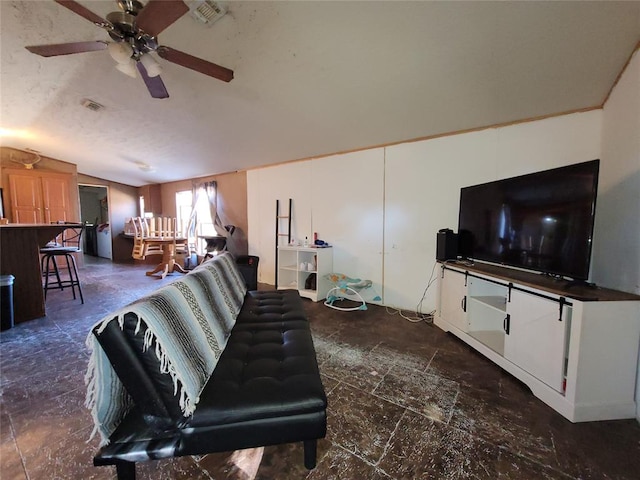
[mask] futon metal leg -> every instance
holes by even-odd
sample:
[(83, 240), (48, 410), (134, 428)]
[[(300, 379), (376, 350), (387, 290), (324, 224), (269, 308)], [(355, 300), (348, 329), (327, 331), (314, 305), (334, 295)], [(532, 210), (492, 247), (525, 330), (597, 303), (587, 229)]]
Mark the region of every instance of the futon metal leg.
[(316, 465), (317, 444), (317, 440), (304, 440), (304, 463), (306, 468), (310, 470), (314, 469)]
[(135, 463), (131, 462), (116, 462), (117, 478), (119, 480), (135, 480)]

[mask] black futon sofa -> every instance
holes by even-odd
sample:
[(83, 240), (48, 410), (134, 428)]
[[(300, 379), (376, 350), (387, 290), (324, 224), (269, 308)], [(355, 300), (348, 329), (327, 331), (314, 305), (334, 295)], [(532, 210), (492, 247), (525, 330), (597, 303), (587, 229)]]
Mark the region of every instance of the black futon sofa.
[[(242, 278), (229, 253), (209, 260), (178, 281), (135, 303), (101, 322), (93, 328), (94, 352), (101, 349), (121, 383), (127, 400), (123, 418), (103, 435), (103, 445), (94, 459), (95, 466), (116, 465), (119, 480), (135, 478), (135, 463), (148, 460), (225, 451), (300, 441), (304, 442), (304, 465), (310, 469), (315, 468), (317, 440), (326, 435), (326, 397), (320, 378), (308, 322), (301, 300), (296, 290), (248, 291), (241, 285), (241, 304), (235, 312), (231, 307), (232, 326), (226, 317), (226, 341), (213, 371), (201, 390), (193, 411), (185, 415), (175, 380), (159, 356), (158, 336), (150, 334), (147, 323), (138, 312), (150, 305), (160, 305), (167, 318), (161, 329), (176, 329), (175, 336), (191, 321), (182, 308), (171, 308), (163, 303), (162, 291), (181, 292), (190, 303), (198, 292), (216, 305), (208, 304), (205, 310), (216, 312), (221, 303), (233, 305), (227, 284), (230, 276), (239, 284)], [(100, 359), (93, 361), (87, 376), (89, 381), (88, 406), (92, 408), (97, 427), (103, 426), (96, 416), (95, 383), (100, 381)], [(197, 321), (203, 324), (208, 321), (199, 314)], [(201, 311), (202, 300), (194, 309)]]

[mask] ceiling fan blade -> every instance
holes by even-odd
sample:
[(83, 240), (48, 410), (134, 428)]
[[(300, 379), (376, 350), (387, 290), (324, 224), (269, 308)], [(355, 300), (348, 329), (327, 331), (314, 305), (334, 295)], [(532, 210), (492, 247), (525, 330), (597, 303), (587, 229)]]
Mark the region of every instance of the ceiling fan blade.
[(190, 55), (180, 51), (164, 46), (160, 46), (156, 52), (160, 57), (168, 61), (199, 72), (226, 82), (231, 81), (234, 77), (234, 72), (227, 68), (221, 66)]
[(181, 0), (149, 0), (145, 7), (138, 14), (136, 20), (136, 25), (147, 34), (155, 37), (189, 11), (189, 7)]
[(32, 46), (25, 47), (26, 49), (35, 54), (45, 57), (73, 54), (94, 51), (103, 50), (107, 48), (107, 42), (101, 41), (87, 41), (85, 42), (77, 42), (61, 44), (56, 44)]
[(136, 65), (150, 93), (153, 98), (169, 98), (169, 95), (163, 82), (160, 76), (150, 77), (141, 61), (137, 61)]
[(59, 4), (67, 8), (75, 13), (92, 22), (98, 24), (107, 23), (104, 19), (91, 11), (82, 5), (73, 0), (54, 0)]

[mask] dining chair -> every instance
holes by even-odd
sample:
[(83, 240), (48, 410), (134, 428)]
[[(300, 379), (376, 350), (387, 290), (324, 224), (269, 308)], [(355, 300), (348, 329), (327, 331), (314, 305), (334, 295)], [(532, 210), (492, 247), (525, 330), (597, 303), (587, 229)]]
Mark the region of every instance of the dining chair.
[(131, 219), (134, 231), (134, 244), (132, 252), (132, 257), (135, 259), (141, 260), (145, 258), (144, 253), (144, 249), (143, 230), (140, 217), (135, 217)]
[(176, 219), (171, 217), (152, 217), (147, 219), (149, 236), (158, 237), (170, 237), (174, 236)]
[(180, 226), (179, 226), (176, 218), (171, 218), (169, 222), (171, 226), (171, 235), (175, 241), (173, 243), (174, 253), (176, 257), (179, 261), (180, 265), (184, 267), (185, 259), (190, 256), (191, 252), (187, 236)]
[(134, 217), (132, 221), (135, 233), (134, 240), (134, 244), (132, 252), (132, 258), (141, 260), (146, 258), (146, 256), (153, 255), (162, 255), (163, 251), (161, 246), (156, 244), (150, 244), (144, 240), (151, 236), (157, 236), (151, 234), (150, 226), (147, 220), (141, 217)]

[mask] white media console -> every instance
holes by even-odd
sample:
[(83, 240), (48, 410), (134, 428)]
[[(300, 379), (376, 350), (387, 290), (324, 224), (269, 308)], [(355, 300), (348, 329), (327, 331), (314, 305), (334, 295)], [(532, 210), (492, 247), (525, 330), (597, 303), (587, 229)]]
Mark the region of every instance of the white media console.
[(640, 334), (640, 296), (608, 289), (577, 286), (542, 275), (488, 264), (467, 265), (459, 262), (443, 262), (439, 278), (439, 300), (435, 325), (455, 335), (527, 385), (536, 396), (572, 422), (634, 418), (636, 414), (635, 388), (637, 375)]

